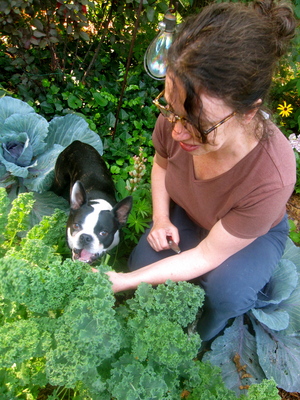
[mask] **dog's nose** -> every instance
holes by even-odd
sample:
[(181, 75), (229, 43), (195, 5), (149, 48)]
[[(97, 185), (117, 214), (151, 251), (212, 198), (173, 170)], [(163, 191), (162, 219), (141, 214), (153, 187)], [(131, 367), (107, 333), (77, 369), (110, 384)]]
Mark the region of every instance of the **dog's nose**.
[(89, 244), (92, 240), (92, 236), (88, 234), (81, 234), (80, 238), (79, 239), (80, 244), (83, 245)]

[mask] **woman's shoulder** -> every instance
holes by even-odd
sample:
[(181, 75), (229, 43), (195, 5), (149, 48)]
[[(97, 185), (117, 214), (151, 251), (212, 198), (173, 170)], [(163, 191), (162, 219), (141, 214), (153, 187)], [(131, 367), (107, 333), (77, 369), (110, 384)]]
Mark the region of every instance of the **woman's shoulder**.
[(285, 136), (278, 127), (274, 124), (270, 122), (269, 127), (269, 133), (268, 137), (260, 142), (260, 147), (262, 150), (262, 155), (264, 166), (264, 168), (268, 167), (272, 169), (278, 173), (284, 185), (290, 184), (294, 181), (294, 177), (296, 169), (296, 165), (295, 156), (291, 144)]

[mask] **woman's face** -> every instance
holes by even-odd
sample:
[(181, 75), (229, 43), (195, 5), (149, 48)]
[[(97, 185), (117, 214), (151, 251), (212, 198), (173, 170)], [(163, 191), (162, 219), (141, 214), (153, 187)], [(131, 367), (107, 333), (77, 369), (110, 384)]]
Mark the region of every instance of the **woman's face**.
[[(193, 155), (199, 155), (219, 150), (230, 144), (234, 138), (233, 134), (234, 126), (239, 126), (234, 116), (207, 135), (207, 143), (203, 144), (200, 139), (184, 126), (182, 122), (178, 121), (175, 123), (172, 132), (172, 136), (174, 140), (179, 142), (183, 150), (187, 151)], [(199, 95), (202, 105), (201, 118), (201, 122), (203, 130), (207, 130), (234, 112), (230, 107), (229, 107), (220, 99), (212, 96), (202, 91)], [(170, 107), (178, 116), (188, 118), (183, 105), (186, 98), (186, 92), (182, 83), (177, 78), (167, 75), (166, 79), (164, 96)], [(198, 136), (201, 137), (199, 132)]]

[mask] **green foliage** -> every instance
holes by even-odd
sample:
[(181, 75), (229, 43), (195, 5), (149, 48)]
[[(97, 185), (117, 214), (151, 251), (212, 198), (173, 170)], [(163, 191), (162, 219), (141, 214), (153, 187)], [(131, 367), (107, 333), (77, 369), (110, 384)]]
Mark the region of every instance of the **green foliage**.
[[(22, 233), (28, 229), (29, 225), (28, 220), (28, 216), (32, 208), (34, 202), (32, 193), (23, 193), (17, 198), (12, 202), (12, 207), (8, 216), (6, 226), (2, 224), (2, 233), (4, 230), (4, 237), (9, 240), (7, 243), (8, 247), (12, 247), (16, 240), (18, 233)], [(2, 188), (0, 188), (3, 194), (6, 191)], [(2, 223), (4, 222), (2, 219)]]
[[(298, 26), (291, 50), (291, 51), (285, 59), (281, 61), (276, 75), (273, 80), (273, 86), (272, 86), (269, 98), (269, 106), (274, 115), (274, 120), (286, 136), (291, 141), (291, 135), (293, 135), (300, 138), (300, 80), (299, 67), (300, 59), (299, 55), (300, 43), (300, 32)], [(296, 160), (297, 176), (297, 180), (295, 189), (296, 193), (300, 193), (300, 169), (299, 144), (295, 144), (294, 149)], [(292, 106), (291, 112), (284, 115), (280, 114), (278, 107), (284, 105), (284, 101), (287, 106)], [(297, 0), (294, 1), (294, 8), (296, 16), (299, 17), (300, 13), (300, 2)]]
[[(189, 293), (190, 284), (186, 282), (181, 282), (179, 289), (174, 282), (169, 281), (166, 283), (167, 287), (167, 291), (165, 286), (158, 286), (155, 291), (150, 285), (142, 284), (137, 288), (138, 297), (129, 300), (126, 302), (130, 305), (130, 309), (137, 315), (135, 316), (139, 318), (138, 323), (142, 323), (145, 314), (152, 317), (160, 314), (164, 320), (167, 319), (174, 323), (176, 322), (185, 327), (192, 323), (197, 312), (204, 300), (204, 292), (197, 286), (194, 288), (192, 293)], [(169, 307), (165, 307), (167, 303)]]
[(295, 223), (293, 220), (289, 220), (290, 232), (289, 236), (293, 241), (295, 243), (298, 245), (300, 245), (300, 232), (299, 232)]
[(246, 399), (251, 400), (261, 399), (276, 400), (280, 399), (277, 388), (276, 387), (276, 382), (272, 379), (268, 380), (263, 380), (260, 385), (256, 384), (250, 386), (248, 393), (248, 397), (246, 397)]

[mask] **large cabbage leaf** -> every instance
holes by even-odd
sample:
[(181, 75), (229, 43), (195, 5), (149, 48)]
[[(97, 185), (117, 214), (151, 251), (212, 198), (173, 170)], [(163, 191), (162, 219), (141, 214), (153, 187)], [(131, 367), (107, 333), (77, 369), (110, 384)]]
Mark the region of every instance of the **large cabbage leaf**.
[[(220, 367), (222, 371), (222, 376), (227, 388), (231, 389), (238, 395), (246, 391), (239, 389), (243, 386), (261, 382), (266, 377), (258, 362), (256, 343), (254, 336), (249, 333), (247, 325), (244, 324), (244, 317), (241, 316), (236, 318), (231, 326), (225, 330), (223, 335), (214, 340), (211, 346), (211, 351), (204, 354), (203, 361), (209, 361), (214, 365)], [(244, 368), (239, 368), (239, 366)]]
[(300, 372), (299, 368), (300, 362), (300, 334), (286, 334), (283, 332), (277, 332), (269, 329), (261, 324), (254, 322), (253, 326), (256, 334), (257, 352), (259, 358), (259, 362), (265, 373), (268, 378), (273, 378), (276, 382), (278, 386), (289, 392), (298, 392), (300, 387)]
[(37, 192), (41, 193), (50, 190), (54, 179), (54, 169), (56, 160), (61, 151), (63, 151), (64, 147), (58, 144), (54, 144), (51, 149), (48, 150), (40, 156), (34, 166), (29, 169), (29, 173), (28, 177), (24, 180), (24, 184), (28, 190)]
[(291, 260), (282, 259), (277, 266), (268, 285), (264, 292), (265, 300), (260, 300), (257, 302), (260, 308), (256, 308), (251, 310), (256, 319), (269, 328), (276, 331), (288, 329), (290, 319), (288, 311), (287, 313), (288, 305), (286, 309), (282, 309), (281, 304), (283, 301), (289, 299), (291, 295), (296, 288), (298, 283), (298, 273), (295, 265)]
[(59, 144), (64, 147), (66, 147), (74, 141), (79, 140), (92, 146), (102, 155), (103, 153), (103, 145), (99, 135), (90, 129), (88, 123), (81, 117), (77, 115), (73, 114), (69, 114), (63, 117), (56, 117), (50, 121), (49, 126), (49, 131), (47, 139), (47, 148), (51, 148), (51, 146), (55, 144)]
[(296, 332), (300, 332), (300, 286), (299, 284), (295, 290), (294, 290), (289, 298), (283, 301), (280, 305), (280, 309), (283, 311), (287, 312), (289, 315), (289, 324), (287, 328), (284, 332), (284, 333), (291, 334)]
[(257, 320), (271, 329), (278, 331), (281, 330), (287, 329), (287, 328), (289, 324), (289, 314), (285, 311), (283, 311), (269, 307), (270, 308), (264, 309), (253, 309), (251, 310), (253, 314)]
[(300, 273), (300, 247), (296, 246), (293, 241), (289, 238), (288, 237), (284, 253), (282, 257), (282, 259), (286, 259), (292, 261), (295, 265), (297, 268), (298, 273)]
[(41, 116), (35, 113), (31, 113), (27, 114), (14, 114), (8, 117), (3, 124), (0, 125), (0, 141), (1, 145), (0, 150), (0, 163), (4, 165), (7, 171), (9, 171), (13, 176), (26, 178), (28, 175), (28, 169), (37, 163), (36, 157), (44, 152), (46, 144), (43, 140), (47, 137), (48, 129), (48, 122)]
[(297, 270), (295, 265), (292, 261), (285, 259), (281, 259), (276, 268), (267, 286), (264, 290), (264, 293), (259, 295), (258, 303), (260, 308), (263, 307), (274, 304), (279, 304), (281, 301), (286, 300), (297, 286), (298, 282), (298, 277)]
[(0, 98), (0, 126), (7, 118), (13, 114), (26, 114), (33, 113), (35, 112), (33, 108), (26, 103), (18, 99), (13, 98), (9, 96), (5, 96), (5, 97)]

